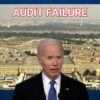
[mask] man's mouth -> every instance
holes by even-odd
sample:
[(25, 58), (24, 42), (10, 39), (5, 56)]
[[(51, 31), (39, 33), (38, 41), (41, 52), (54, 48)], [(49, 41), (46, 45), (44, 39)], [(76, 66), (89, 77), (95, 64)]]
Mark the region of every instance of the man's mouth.
[(55, 69), (51, 69), (51, 71), (55, 72), (59, 70), (58, 68), (53, 68)]

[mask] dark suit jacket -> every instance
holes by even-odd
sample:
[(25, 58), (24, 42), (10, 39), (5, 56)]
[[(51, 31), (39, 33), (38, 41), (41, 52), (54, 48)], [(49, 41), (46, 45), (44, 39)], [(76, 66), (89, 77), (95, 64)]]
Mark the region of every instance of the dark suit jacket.
[[(41, 73), (37, 75), (36, 76), (29, 79), (17, 85), (16, 86), (15, 91), (13, 96), (13, 100), (46, 100), (45, 94), (44, 92), (42, 79), (42, 75)], [(86, 90), (85, 85), (80, 82), (70, 78), (62, 74), (61, 75), (61, 86), (59, 96), (58, 94), (59, 100), (89, 100), (88, 98), (88, 94)]]

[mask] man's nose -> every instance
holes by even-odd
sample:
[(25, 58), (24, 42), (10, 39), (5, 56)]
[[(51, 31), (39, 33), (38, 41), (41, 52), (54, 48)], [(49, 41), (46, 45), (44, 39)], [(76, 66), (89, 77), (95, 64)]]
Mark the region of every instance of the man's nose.
[(55, 58), (53, 61), (53, 65), (57, 65), (57, 60)]

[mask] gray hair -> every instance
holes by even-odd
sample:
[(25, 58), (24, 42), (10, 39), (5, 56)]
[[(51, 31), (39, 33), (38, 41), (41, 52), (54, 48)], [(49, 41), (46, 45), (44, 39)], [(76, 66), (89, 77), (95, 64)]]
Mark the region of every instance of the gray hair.
[(59, 44), (63, 53), (64, 49), (61, 41), (60, 41), (56, 39), (50, 38), (46, 38), (48, 39), (45, 39), (41, 41), (40, 42), (38, 45), (37, 50), (37, 54), (39, 54), (42, 50), (44, 47), (45, 46), (51, 44)]

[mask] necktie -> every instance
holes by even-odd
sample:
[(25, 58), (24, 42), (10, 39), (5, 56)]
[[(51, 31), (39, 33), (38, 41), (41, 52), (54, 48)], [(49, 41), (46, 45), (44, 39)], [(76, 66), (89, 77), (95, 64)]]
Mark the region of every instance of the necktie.
[(57, 97), (55, 87), (54, 88), (55, 81), (53, 80), (54, 81), (50, 81), (50, 87), (48, 96), (48, 100), (57, 100)]

